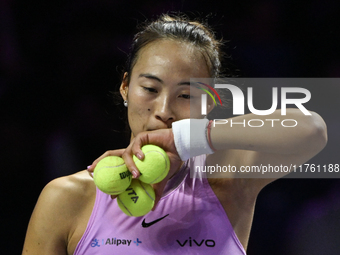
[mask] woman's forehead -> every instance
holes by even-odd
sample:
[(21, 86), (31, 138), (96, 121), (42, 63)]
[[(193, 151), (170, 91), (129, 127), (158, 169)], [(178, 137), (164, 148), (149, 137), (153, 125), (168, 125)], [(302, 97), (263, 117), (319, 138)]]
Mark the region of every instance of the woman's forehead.
[(140, 50), (136, 63), (133, 69), (132, 73), (137, 72), (149, 72), (153, 70), (155, 72), (173, 72), (178, 74), (180, 73), (188, 75), (201, 76), (209, 76), (208, 67), (204, 58), (200, 51), (194, 46), (188, 43), (184, 42), (180, 42), (172, 40), (157, 40), (147, 45)]

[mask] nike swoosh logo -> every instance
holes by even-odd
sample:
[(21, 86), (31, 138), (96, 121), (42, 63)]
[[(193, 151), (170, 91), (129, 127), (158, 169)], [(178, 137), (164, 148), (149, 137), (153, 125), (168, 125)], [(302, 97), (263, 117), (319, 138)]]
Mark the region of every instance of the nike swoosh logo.
[(164, 216), (151, 222), (147, 223), (146, 223), (144, 218), (142, 223), (143, 224), (141, 224), (143, 228), (145, 228), (149, 227), (154, 224), (160, 221), (169, 215), (170, 214), (168, 214)]

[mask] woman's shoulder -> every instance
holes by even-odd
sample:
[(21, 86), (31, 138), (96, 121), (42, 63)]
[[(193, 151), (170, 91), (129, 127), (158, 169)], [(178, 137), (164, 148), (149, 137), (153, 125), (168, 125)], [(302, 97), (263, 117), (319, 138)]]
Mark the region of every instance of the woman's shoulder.
[(54, 212), (70, 214), (77, 214), (91, 201), (95, 198), (96, 191), (94, 183), (92, 178), (91, 178), (86, 170), (70, 175), (66, 176), (57, 178), (51, 181), (45, 186), (40, 195), (37, 205), (43, 208), (47, 207)]
[(87, 204), (88, 202), (93, 200), (95, 196), (96, 192), (95, 186), (92, 177), (89, 176), (88, 172), (84, 170), (71, 175), (66, 176), (55, 179), (48, 183), (44, 188), (41, 194), (39, 199), (47, 198), (49, 201), (45, 201), (46, 205), (51, 204), (48, 206), (59, 207), (63, 211), (67, 210), (69, 214), (70, 213), (78, 214)]
[[(92, 178), (88, 175), (87, 171), (82, 171), (75, 174), (55, 179), (50, 182), (45, 186), (40, 195), (31, 217), (26, 236), (24, 249), (30, 251), (28, 254), (64, 254), (65, 250), (68, 246), (70, 236), (79, 229), (79, 225), (81, 226), (86, 225), (86, 220), (88, 212), (93, 205), (95, 197), (96, 191)], [(83, 226), (81, 230), (85, 228)]]
[(45, 187), (42, 192), (48, 192), (50, 191), (59, 193), (63, 193), (63, 195), (79, 195), (84, 196), (89, 195), (93, 192), (95, 188), (94, 183), (92, 177), (90, 177), (87, 171), (83, 170), (74, 174), (57, 178), (49, 182)]
[(65, 205), (69, 203), (72, 204), (74, 201), (81, 200), (86, 197), (91, 195), (95, 190), (93, 180), (85, 170), (71, 175), (60, 177), (53, 180), (48, 183), (43, 189), (39, 197), (39, 201), (44, 198), (47, 197), (49, 201), (59, 202)]

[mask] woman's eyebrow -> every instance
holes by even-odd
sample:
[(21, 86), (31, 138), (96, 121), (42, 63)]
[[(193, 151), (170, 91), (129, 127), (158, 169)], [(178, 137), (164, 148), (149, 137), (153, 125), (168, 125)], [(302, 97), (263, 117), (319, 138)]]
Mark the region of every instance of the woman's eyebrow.
[(143, 78), (142, 77), (155, 80), (163, 84), (164, 83), (163, 80), (162, 80), (158, 77), (149, 73), (143, 73), (139, 75), (139, 78)]
[(181, 82), (177, 84), (180, 85), (189, 85), (190, 87), (191, 83), (189, 82)]
[[(164, 84), (163, 80), (156, 76), (149, 73), (143, 73), (139, 75), (139, 78), (146, 78), (155, 80), (163, 84)], [(188, 81), (186, 81), (178, 83), (178, 85), (188, 85), (192, 84)]]

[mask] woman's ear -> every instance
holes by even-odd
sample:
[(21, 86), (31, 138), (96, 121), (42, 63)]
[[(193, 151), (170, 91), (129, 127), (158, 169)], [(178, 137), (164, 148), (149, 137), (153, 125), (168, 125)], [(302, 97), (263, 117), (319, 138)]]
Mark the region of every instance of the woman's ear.
[(129, 83), (128, 85), (129, 81), (128, 83), (129, 80), (127, 71), (126, 73), (125, 71), (120, 87), (120, 93), (124, 100), (127, 100), (129, 85), (128, 87)]

